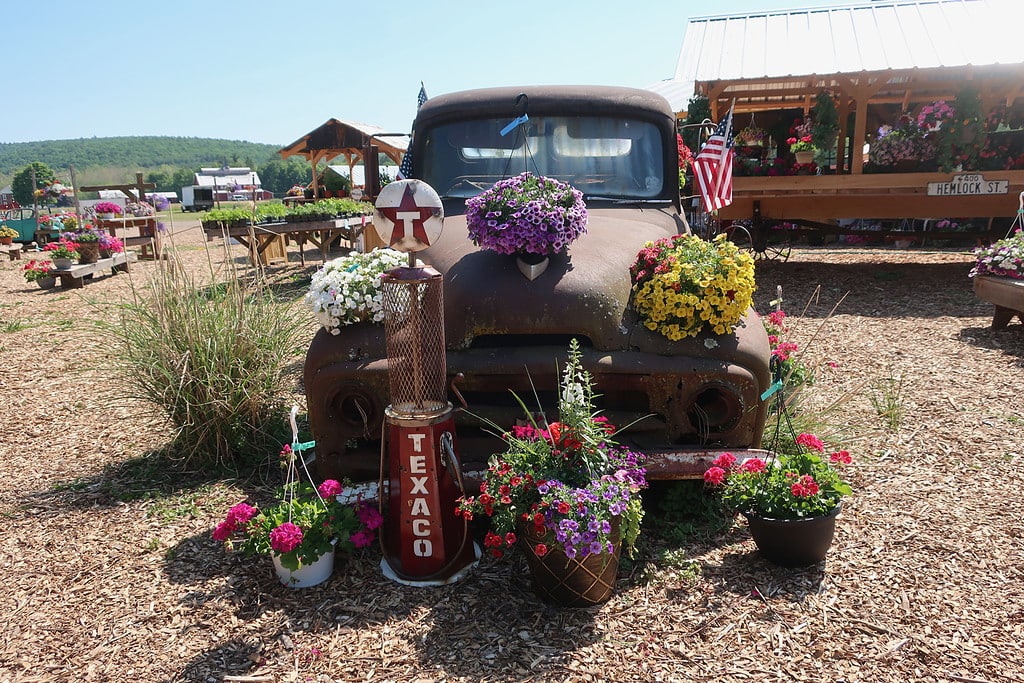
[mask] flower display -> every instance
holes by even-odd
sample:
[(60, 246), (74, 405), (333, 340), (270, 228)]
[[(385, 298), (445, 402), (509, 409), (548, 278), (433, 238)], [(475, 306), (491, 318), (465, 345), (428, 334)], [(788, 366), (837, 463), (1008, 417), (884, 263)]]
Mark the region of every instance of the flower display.
[(41, 278), (51, 274), (54, 267), (52, 261), (43, 261), (32, 259), (22, 267), (23, 275), (27, 281), (34, 282)]
[(19, 235), (18, 231), (11, 228), (5, 224), (0, 225), (0, 238), (11, 238), (9, 239), (17, 238)]
[(570, 185), (554, 179), (525, 172), (517, 176), (499, 181), (482, 193), (466, 200), (466, 218), (469, 237), (478, 246), (505, 254), (526, 253), (548, 255), (565, 251), (570, 244), (586, 232), (587, 212), (582, 193)]
[(917, 117), (917, 123), (918, 127), (926, 131), (931, 131), (939, 129), (944, 122), (951, 120), (957, 115), (954, 108), (944, 100), (937, 100), (923, 106)]
[(725, 508), (731, 512), (750, 514), (773, 519), (796, 519), (829, 515), (839, 504), (843, 496), (853, 493), (851, 487), (843, 481), (838, 468), (851, 463), (852, 459), (847, 450), (834, 450), (827, 458), (823, 455), (827, 447), (818, 437), (808, 432), (797, 435), (792, 448), (772, 455), (766, 460), (755, 458), (739, 461), (730, 453), (721, 453), (703, 475), (705, 483), (719, 495)]
[(63, 231), (74, 230), (78, 224), (77, 217), (73, 213), (65, 213), (42, 215), (38, 220), (40, 227), (55, 231)]
[(390, 249), (376, 249), (367, 253), (355, 253), (329, 261), (313, 274), (309, 289), (304, 297), (305, 304), (311, 309), (322, 326), (332, 334), (339, 335), (341, 326), (367, 321), (377, 323), (384, 322), (384, 313), (381, 286), (383, 273), (407, 263), (409, 258), (403, 253)]
[(120, 205), (116, 203), (108, 201), (101, 201), (94, 205), (93, 209), (96, 214), (109, 214), (122, 215), (122, 209)]
[(686, 175), (694, 158), (692, 152), (688, 146), (684, 144), (682, 135), (677, 134), (677, 142), (678, 164), (679, 170), (678, 174), (679, 180), (679, 188), (682, 189), (686, 183)]
[(989, 246), (974, 248), (975, 264), (969, 273), (970, 277), (986, 275), (1019, 279), (1024, 279), (1024, 231), (1018, 227), (1011, 236), (995, 242)]
[(744, 128), (737, 132), (734, 138), (735, 144), (749, 146), (759, 146), (763, 144), (767, 136), (764, 129), (751, 125)]
[(502, 434), (507, 446), (506, 452), (491, 457), (477, 496), (461, 497), (456, 511), (468, 520), (481, 513), (490, 518), (490, 528), (483, 543), (496, 558), (517, 542), (516, 527), (521, 523), (546, 540), (535, 551), (542, 556), (557, 544), (570, 559), (614, 551), (613, 540), (616, 526), (627, 549), (631, 549), (639, 533), (643, 513), (639, 493), (647, 484), (641, 455), (616, 444), (613, 438), (615, 427), (592, 410), (594, 395), (590, 375), (581, 366), (579, 344), (573, 339), (562, 376), (558, 406), (559, 422), (548, 422), (527, 411), (527, 423)]
[(791, 152), (797, 153), (795, 152), (813, 151), (813, 147), (810, 134), (798, 137), (795, 136), (787, 138), (787, 143)]
[(772, 357), (777, 358), (780, 365), (780, 374), (788, 391), (806, 384), (811, 386), (814, 382), (814, 373), (800, 358), (799, 345), (788, 338), (789, 329), (786, 323), (786, 313), (780, 309), (761, 317), (767, 334)]
[(101, 250), (105, 250), (114, 253), (120, 253), (124, 251), (124, 245), (122, 240), (115, 236), (111, 235), (104, 231), (99, 231), (99, 246)]
[(100, 243), (100, 232), (95, 229), (91, 224), (85, 224), (82, 229), (74, 232), (66, 232), (65, 235), (70, 239), (80, 244), (83, 243)]
[(716, 334), (727, 334), (734, 328), (751, 304), (755, 287), (753, 258), (720, 234), (710, 242), (693, 235), (679, 235), (647, 243), (637, 256), (630, 268), (633, 305), (647, 328), (660, 333), (673, 341), (699, 334), (706, 326)]
[(908, 119), (896, 127), (885, 125), (878, 128), (878, 137), (870, 144), (869, 153), (869, 161), (878, 166), (891, 166), (902, 160), (912, 160), (916, 162), (923, 162), (934, 161), (936, 157), (935, 141), (925, 136), (924, 132)]
[(789, 137), (785, 140), (791, 152), (795, 152), (813, 151), (812, 137), (814, 125), (811, 118), (804, 119), (796, 118), (789, 130)]
[[(317, 487), (309, 483), (291, 479), (280, 492), (278, 503), (262, 509), (244, 502), (234, 505), (212, 532), (213, 539), (246, 555), (275, 553), (284, 568), (298, 570), (300, 563), (308, 566), (332, 549), (348, 551), (370, 545), (383, 521), (378, 511), (359, 500), (355, 505), (342, 504), (337, 497), (344, 492), (342, 485), (334, 480), (326, 480)], [(290, 446), (285, 446), (280, 454), (290, 468), (294, 467), (297, 454)]]
[(69, 238), (63, 237), (55, 242), (49, 242), (43, 246), (43, 250), (47, 253), (49, 257), (54, 259), (61, 258), (76, 259), (79, 257), (78, 244)]
[(125, 208), (125, 211), (135, 217), (146, 217), (155, 215), (155, 211), (154, 206), (144, 201), (128, 203)]

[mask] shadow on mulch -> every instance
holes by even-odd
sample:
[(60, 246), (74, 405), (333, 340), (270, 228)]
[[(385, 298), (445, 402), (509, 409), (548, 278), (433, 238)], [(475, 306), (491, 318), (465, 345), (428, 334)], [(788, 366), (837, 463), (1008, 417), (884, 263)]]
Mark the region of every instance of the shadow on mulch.
[(873, 262), (867, 253), (862, 261), (851, 263), (838, 263), (795, 261), (758, 263), (756, 276), (758, 288), (754, 298), (759, 310), (770, 310), (769, 300), (775, 299), (777, 285), (783, 285), (784, 307), (791, 315), (799, 314), (814, 294), (815, 304), (807, 307), (805, 315), (810, 318), (825, 318), (842, 298), (837, 314), (871, 317), (891, 317), (894, 310), (899, 310), (901, 316), (927, 318), (951, 316), (955, 317), (984, 315), (988, 308), (974, 297), (971, 280), (967, 277), (972, 264), (968, 261), (951, 263), (907, 263)]
[(1001, 352), (1005, 354), (1016, 356), (1018, 367), (1024, 367), (1024, 324), (1015, 319), (1006, 327), (998, 330), (990, 327), (968, 327), (961, 330), (959, 336), (960, 340), (973, 346)]
[[(498, 562), (486, 557), (457, 583), (436, 587), (411, 587), (386, 580), (380, 571), (380, 550), (375, 545), (349, 556), (337, 555), (333, 576), (318, 586), (296, 590), (279, 585), (268, 557), (229, 555), (204, 534), (181, 540), (168, 555), (164, 571), (174, 581), (197, 585), (188, 598), (198, 609), (210, 601), (230, 606), (238, 620), (247, 623), (269, 620), (252, 639), (238, 638), (216, 644), (184, 665), (178, 680), (205, 680), (210, 674), (255, 675), (266, 662), (305, 661), (310, 674), (317, 669), (315, 659), (324, 654), (323, 666), (335, 676), (347, 665), (364, 673), (376, 665), (388, 667), (388, 652), (401, 652), (411, 645), (416, 651), (415, 668), (456, 677), (499, 677), (500, 681), (532, 680), (564, 662), (566, 654), (603, 638), (593, 619), (600, 609), (562, 609), (542, 603), (532, 591), (524, 558), (517, 553)], [(339, 651), (338, 636), (365, 629), (380, 633), (379, 625), (387, 623), (392, 627), (383, 630), (397, 643), (392, 649), (387, 641), (374, 642), (372, 650)], [(213, 582), (219, 587), (207, 592), (199, 587), (217, 576), (227, 576), (227, 583)], [(406, 659), (393, 665), (405, 668), (414, 663)]]

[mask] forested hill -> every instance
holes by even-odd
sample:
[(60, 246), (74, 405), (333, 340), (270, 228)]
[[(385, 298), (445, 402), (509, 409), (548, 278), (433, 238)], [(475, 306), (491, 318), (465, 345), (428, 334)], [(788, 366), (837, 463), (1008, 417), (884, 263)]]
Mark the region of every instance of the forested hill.
[(0, 143), (0, 175), (10, 175), (34, 161), (41, 162), (54, 169), (101, 167), (132, 167), (147, 169), (168, 166), (198, 169), (204, 167), (223, 165), (257, 167), (277, 157), (276, 153), (282, 146), (231, 140), (185, 137), (147, 136), (55, 140), (20, 143)]

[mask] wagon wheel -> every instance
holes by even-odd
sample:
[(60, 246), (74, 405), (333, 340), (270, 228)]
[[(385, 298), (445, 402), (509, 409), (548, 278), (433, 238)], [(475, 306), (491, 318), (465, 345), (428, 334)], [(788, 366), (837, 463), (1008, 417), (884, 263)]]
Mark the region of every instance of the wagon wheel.
[(749, 231), (751, 250), (756, 260), (779, 260), (785, 262), (790, 256), (792, 249), (792, 234), (788, 231), (783, 231), (778, 242), (769, 238), (769, 232), (762, 221), (754, 221)]

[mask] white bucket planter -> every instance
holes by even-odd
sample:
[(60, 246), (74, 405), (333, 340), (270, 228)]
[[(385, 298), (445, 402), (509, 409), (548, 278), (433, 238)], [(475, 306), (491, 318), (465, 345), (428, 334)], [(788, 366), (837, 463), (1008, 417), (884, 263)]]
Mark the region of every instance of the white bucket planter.
[(282, 584), (291, 588), (303, 588), (317, 585), (327, 580), (333, 574), (335, 551), (333, 546), (330, 551), (319, 558), (311, 564), (305, 566), (300, 563), (299, 568), (293, 571), (282, 566), (278, 554), (271, 555), (277, 575)]

